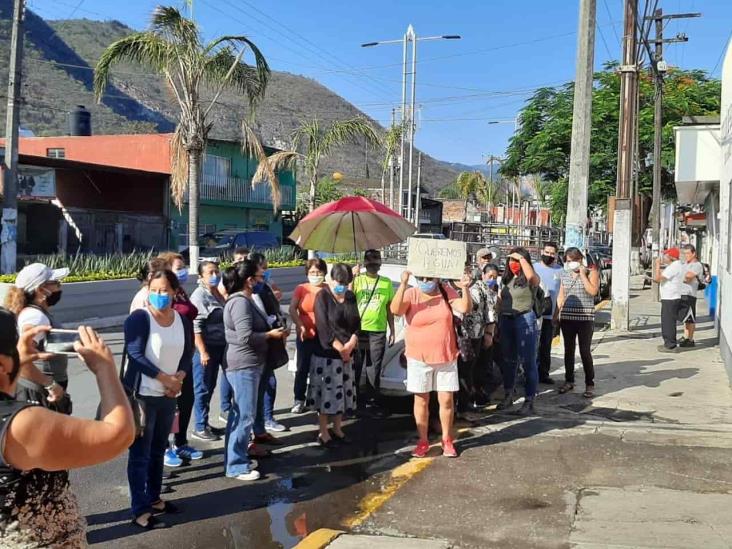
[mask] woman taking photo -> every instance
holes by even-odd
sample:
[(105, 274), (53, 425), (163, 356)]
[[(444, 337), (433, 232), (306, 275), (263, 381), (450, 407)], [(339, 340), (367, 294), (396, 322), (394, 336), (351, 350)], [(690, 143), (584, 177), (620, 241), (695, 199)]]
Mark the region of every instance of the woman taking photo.
[(585, 377), (586, 389), (582, 396), (589, 398), (594, 397), (594, 367), (591, 349), (591, 344), (594, 331), (595, 306), (594, 300), (599, 291), (600, 285), (599, 271), (595, 268), (588, 269), (584, 264), (584, 256), (578, 248), (573, 247), (566, 250), (565, 255), (564, 271), (561, 276), (561, 285), (558, 298), (558, 309), (559, 321), (564, 343), (565, 384), (558, 391), (562, 394), (573, 391), (575, 380), (575, 356), (576, 344), (578, 341)]
[(225, 375), (233, 390), (233, 402), (228, 418), (225, 447), (225, 473), (227, 477), (245, 481), (252, 481), (260, 478), (256, 462), (249, 457), (248, 449), (256, 414), (259, 385), (266, 360), (268, 340), (287, 338), (287, 332), (281, 329), (270, 329), (266, 315), (253, 303), (253, 289), (263, 279), (261, 266), (249, 260), (245, 260), (227, 269), (224, 274), (224, 284), (229, 297), (224, 308), (224, 323), (227, 346)]
[(506, 410), (513, 406), (515, 384), (519, 363), (523, 364), (525, 375), (525, 400), (519, 412), (520, 416), (534, 414), (534, 399), (538, 384), (538, 369), (536, 358), (538, 331), (537, 330), (537, 317), (534, 311), (534, 303), (540, 280), (533, 268), (529, 253), (523, 248), (513, 248), (508, 256), (507, 267), (503, 276), (499, 302), (500, 317), (499, 326), (503, 358), (502, 365), (502, 373), (505, 395), (497, 409)]
[(130, 446), (127, 472), (132, 504), (133, 524), (145, 530), (165, 526), (153, 514), (178, 512), (174, 504), (160, 500), (164, 460), (176, 408), (176, 397), (181, 391), (184, 377), (190, 376), (191, 360), (193, 349), (191, 321), (172, 308), (172, 304), (179, 286), (179, 280), (170, 270), (152, 272), (148, 281), (148, 303), (145, 309), (136, 310), (126, 319), (124, 327), (125, 343), (128, 362), (124, 377), (125, 386), (135, 391), (145, 410), (145, 433)]
[[(350, 414), (355, 410), (356, 402), (355, 378), (353, 368), (353, 354), (357, 346), (360, 320), (355, 294), (347, 287), (353, 280), (352, 270), (344, 263), (337, 263), (331, 270), (331, 281), (315, 297), (315, 317), (317, 337), (311, 363), (307, 405), (318, 411), (319, 432), (318, 443), (325, 448), (332, 448), (337, 443), (346, 444), (350, 442), (342, 429), (342, 418), (344, 413)], [(334, 426), (331, 432), (328, 427), (331, 421)]]
[(49, 330), (50, 325), (28, 329), (18, 340), (15, 315), (0, 309), (0, 438), (3, 442), (0, 458), (0, 487), (3, 499), (3, 511), (0, 515), (0, 547), (86, 547), (86, 523), (68, 483), (68, 470), (96, 465), (114, 459), (131, 444), (134, 437), (133, 416), (119, 380), (111, 352), (100, 337), (91, 328), (79, 327), (79, 341), (75, 343), (75, 349), (91, 372), (95, 375), (101, 399), (99, 421), (72, 418), (14, 398), (19, 370), (27, 367), (40, 358), (33, 339)]
[(430, 392), (437, 392), (442, 436), (443, 455), (447, 457), (457, 457), (453, 439), (454, 400), (452, 395), (459, 390), (457, 338), (453, 321), (453, 313), (464, 314), (471, 312), (472, 304), (469, 288), (471, 280), (466, 274), (456, 286), (463, 292), (461, 297), (450, 286), (443, 286), (438, 278), (417, 277), (418, 288), (407, 288), (411, 272), (405, 271), (401, 277), (401, 282), (391, 305), (391, 311), (396, 316), (405, 316), (407, 325), (405, 335), (405, 355), (407, 359), (407, 390), (415, 395), (414, 404), (414, 414), (419, 438), (417, 446), (411, 454), (415, 457), (426, 457), (430, 447), (428, 436), (429, 408)]
[[(69, 273), (68, 268), (53, 270), (42, 263), (34, 263), (23, 268), (17, 275), (15, 284), (9, 289), (5, 304), (7, 308), (17, 316), (18, 330), (22, 332), (33, 327), (44, 326), (60, 327), (51, 314), (50, 309), (59, 302), (62, 295), (61, 282)], [(70, 413), (71, 402), (65, 393), (68, 383), (68, 358), (64, 355), (51, 355), (45, 360), (39, 361), (36, 365), (29, 363), (24, 365), (21, 369), (16, 396), (18, 400), (39, 402), (48, 405), (54, 410)], [(42, 349), (46, 337), (44, 332), (36, 336), (36, 342)]]
[(297, 362), (294, 386), (294, 403), (291, 412), (295, 414), (300, 414), (306, 412), (306, 396), (311, 359), (316, 346), (315, 303), (316, 296), (325, 286), (325, 277), (327, 270), (326, 262), (319, 258), (308, 260), (306, 264), (306, 273), (308, 282), (297, 286), (293, 294), (289, 310), (290, 318), (295, 325), (297, 357)]
[(199, 313), (193, 323), (196, 352), (193, 359), (194, 401), (195, 425), (192, 437), (205, 441), (214, 441), (219, 439), (221, 432), (211, 427), (209, 422), (210, 402), (217, 384), (219, 369), (223, 362), (226, 344), (223, 320), (223, 311), (225, 300), (218, 289), (221, 278), (218, 264), (211, 261), (202, 261), (198, 268), (198, 286), (191, 295), (191, 301)]

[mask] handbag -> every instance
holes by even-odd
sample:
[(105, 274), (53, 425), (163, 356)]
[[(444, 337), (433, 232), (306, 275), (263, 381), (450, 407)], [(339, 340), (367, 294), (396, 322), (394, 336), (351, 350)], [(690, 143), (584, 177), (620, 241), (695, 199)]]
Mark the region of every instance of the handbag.
[(452, 324), (453, 330), (455, 334), (459, 352), (464, 361), (469, 362), (475, 359), (475, 353), (471, 338), (464, 336), (462, 329), (462, 320), (454, 314), (448, 298), (447, 293), (440, 282), (438, 286), (440, 292), (451, 314)]
[[(128, 360), (127, 347), (125, 343), (122, 355), (119, 372), (119, 378), (129, 403), (132, 412), (135, 431), (135, 438), (139, 438), (143, 436), (146, 425), (146, 416), (144, 402), (136, 396), (135, 391), (124, 384), (124, 374)], [(100, 401), (95, 418), (97, 420), (101, 420), (101, 403)]]

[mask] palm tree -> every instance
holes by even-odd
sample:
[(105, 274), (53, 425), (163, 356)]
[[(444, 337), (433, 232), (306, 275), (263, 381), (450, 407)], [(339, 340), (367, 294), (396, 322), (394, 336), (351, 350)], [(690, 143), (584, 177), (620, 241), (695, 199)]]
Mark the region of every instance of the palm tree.
[[(134, 33), (112, 43), (101, 55), (94, 72), (94, 92), (99, 102), (109, 80), (112, 66), (125, 62), (134, 62), (151, 68), (164, 78), (180, 109), (179, 119), (171, 146), (171, 195), (180, 210), (188, 190), (190, 262), (195, 266), (198, 259), (198, 221), (199, 181), (202, 155), (212, 123), (208, 117), (224, 89), (228, 88), (246, 96), (252, 109), (263, 98), (270, 73), (266, 60), (255, 44), (244, 35), (225, 35), (205, 43), (195, 22), (183, 16), (179, 10), (173, 7), (159, 6), (153, 11), (150, 30)], [(254, 55), (255, 66), (251, 66), (241, 59), (248, 50)], [(268, 181), (273, 188), (273, 198), (279, 195), (276, 178)], [(255, 143), (248, 143), (255, 153)], [(202, 92), (209, 92), (206, 98)]]
[[(393, 124), (387, 131), (384, 137), (384, 158), (382, 162), (381, 189), (382, 200), (386, 203), (386, 195), (385, 184), (386, 175), (388, 170), (393, 170), (393, 164), (397, 151), (400, 147), (403, 131), (403, 124)], [(393, 209), (393, 188), (390, 187), (389, 202), (388, 200), (389, 207)]]
[(471, 196), (475, 196), (489, 185), (482, 173), (478, 171), (472, 171), (470, 172), (461, 172), (456, 179), (456, 184), (460, 197), (464, 199), (465, 203), (465, 208), (464, 221), (467, 221), (467, 217), (468, 203)]

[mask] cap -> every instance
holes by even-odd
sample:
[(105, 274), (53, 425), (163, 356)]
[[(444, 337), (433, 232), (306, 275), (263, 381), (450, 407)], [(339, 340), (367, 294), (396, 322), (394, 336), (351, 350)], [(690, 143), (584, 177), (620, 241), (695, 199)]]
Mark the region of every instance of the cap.
[(492, 256), (493, 252), (488, 248), (480, 248), (476, 253), (476, 258), (480, 258), (484, 257), (488, 255)]
[(45, 265), (40, 263), (33, 263), (23, 268), (16, 277), (15, 286), (27, 292), (33, 292), (46, 282), (53, 281), (59, 281), (69, 275), (69, 268), (52, 269)]
[(663, 254), (671, 257), (677, 260), (679, 260), (680, 256), (680, 253), (678, 248), (674, 247), (675, 248), (671, 248), (664, 250)]
[(0, 307), (0, 354), (12, 357), (17, 350), (18, 335), (15, 315), (11, 312), (4, 308)]

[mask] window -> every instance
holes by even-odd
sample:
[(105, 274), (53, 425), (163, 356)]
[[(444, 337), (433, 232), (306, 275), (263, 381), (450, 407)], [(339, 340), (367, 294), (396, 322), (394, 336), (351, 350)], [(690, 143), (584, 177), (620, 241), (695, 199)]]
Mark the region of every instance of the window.
[(64, 159), (65, 157), (65, 149), (63, 148), (47, 148), (46, 151), (46, 156), (49, 158), (60, 159)]
[(224, 157), (209, 154), (205, 154), (203, 164), (203, 177), (204, 183), (221, 187), (227, 187), (228, 178), (231, 176), (231, 159)]

